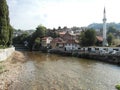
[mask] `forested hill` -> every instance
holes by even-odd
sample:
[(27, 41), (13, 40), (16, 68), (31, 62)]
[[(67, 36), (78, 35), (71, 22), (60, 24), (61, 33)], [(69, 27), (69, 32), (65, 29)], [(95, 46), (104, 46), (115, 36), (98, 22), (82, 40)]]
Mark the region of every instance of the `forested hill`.
[[(101, 29), (102, 29), (103, 25), (102, 23), (93, 23), (89, 25), (88, 24), (88, 28)], [(120, 23), (116, 23), (112, 22), (114, 23), (107, 23), (107, 28), (111, 26), (118, 30), (120, 30)]]

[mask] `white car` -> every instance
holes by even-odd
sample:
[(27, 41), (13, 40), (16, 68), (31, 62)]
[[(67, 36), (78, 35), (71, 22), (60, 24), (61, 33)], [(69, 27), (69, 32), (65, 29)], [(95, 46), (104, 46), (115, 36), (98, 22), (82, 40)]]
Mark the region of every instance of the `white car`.
[(117, 53), (117, 51), (115, 50), (113, 50), (108, 53), (113, 55)]

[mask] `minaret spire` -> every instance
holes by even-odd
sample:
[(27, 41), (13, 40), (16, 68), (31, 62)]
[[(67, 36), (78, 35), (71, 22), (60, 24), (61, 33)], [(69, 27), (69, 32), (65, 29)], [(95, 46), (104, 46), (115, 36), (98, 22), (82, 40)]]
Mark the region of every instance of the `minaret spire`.
[(103, 19), (106, 19), (106, 10), (104, 6), (104, 13), (103, 11), (104, 17)]
[(105, 6), (104, 8), (104, 15), (106, 13)]
[(106, 10), (104, 6), (103, 17), (103, 46), (108, 46), (107, 40), (106, 37), (106, 19), (107, 21), (106, 16)]

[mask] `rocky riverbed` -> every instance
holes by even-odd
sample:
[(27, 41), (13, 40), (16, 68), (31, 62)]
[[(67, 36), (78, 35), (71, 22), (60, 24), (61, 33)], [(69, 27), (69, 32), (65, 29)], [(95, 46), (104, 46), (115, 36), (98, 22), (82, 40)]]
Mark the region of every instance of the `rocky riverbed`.
[(16, 82), (16, 79), (20, 72), (22, 68), (22, 63), (23, 63), (27, 60), (24, 55), (23, 53), (16, 51), (15, 51), (11, 57), (5, 61), (4, 62), (0, 62), (0, 90), (8, 90), (8, 88), (12, 83)]

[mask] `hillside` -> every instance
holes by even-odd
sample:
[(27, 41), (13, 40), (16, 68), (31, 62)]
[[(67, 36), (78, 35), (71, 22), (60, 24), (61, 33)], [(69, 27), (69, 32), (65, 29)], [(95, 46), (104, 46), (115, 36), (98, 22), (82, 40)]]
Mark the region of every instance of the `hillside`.
[[(102, 29), (103, 24), (101, 23), (93, 23), (89, 25), (88, 24), (88, 28), (101, 29)], [(117, 30), (120, 30), (120, 23), (116, 23), (112, 22), (113, 23), (107, 23), (107, 28), (111, 26), (115, 27)]]

